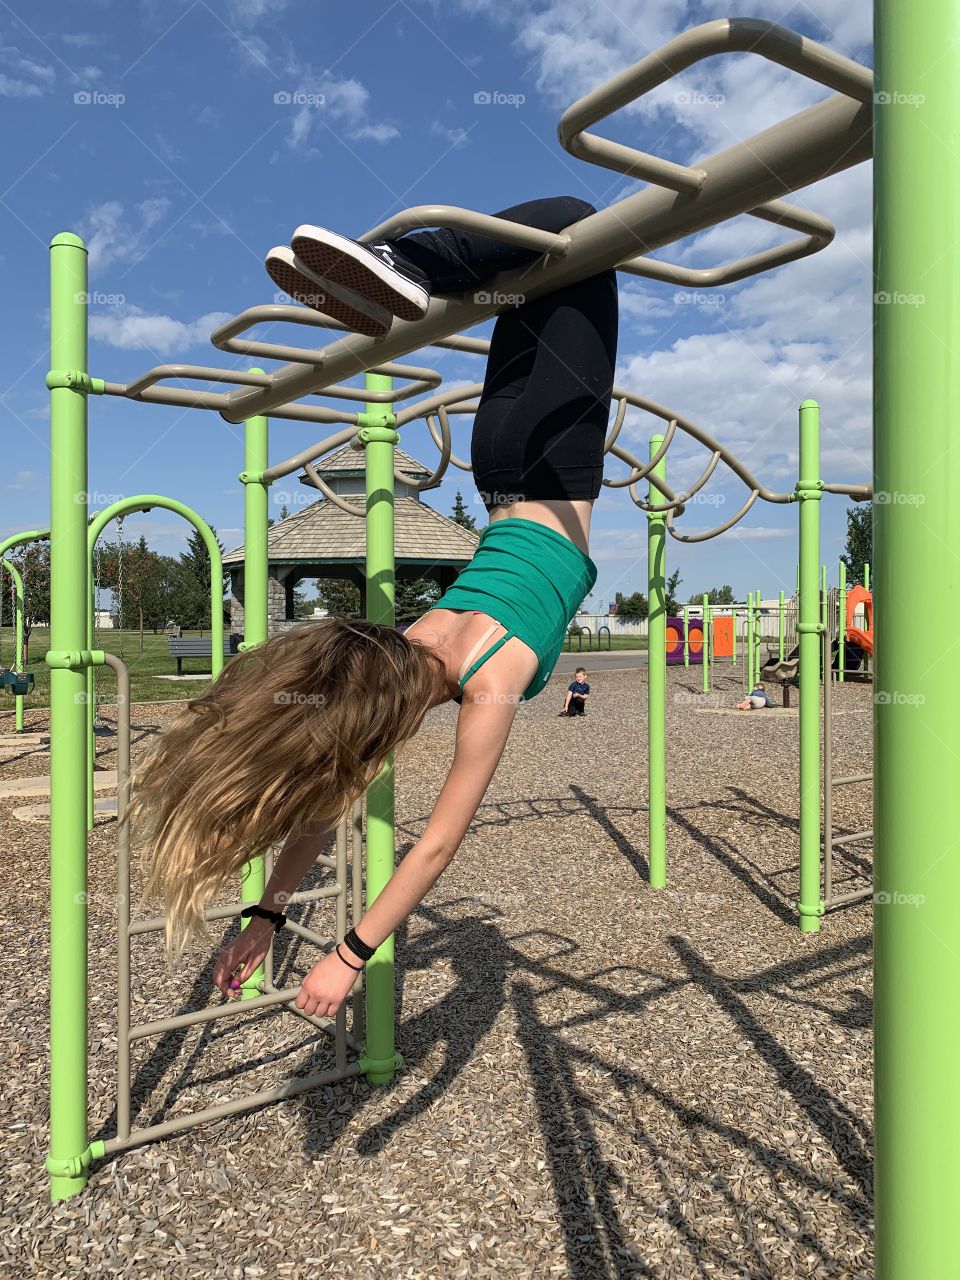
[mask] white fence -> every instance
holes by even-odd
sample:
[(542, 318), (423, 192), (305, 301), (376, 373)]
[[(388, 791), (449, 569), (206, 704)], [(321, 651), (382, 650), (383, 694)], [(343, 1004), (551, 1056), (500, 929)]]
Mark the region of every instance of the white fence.
[[(589, 628), (595, 637), (600, 627), (608, 627), (611, 637), (624, 636), (647, 637), (648, 621), (627, 621), (614, 615), (578, 613), (574, 624)], [(778, 600), (762, 600), (760, 608), (759, 631), (762, 638), (777, 638), (779, 634)], [(738, 638), (745, 635), (746, 623), (746, 607), (741, 605), (735, 607), (737, 621), (736, 630)], [(791, 625), (792, 611), (795, 607), (791, 599), (786, 599), (784, 608), (785, 626), (788, 632), (794, 629)], [(701, 605), (691, 605), (687, 607), (688, 619), (700, 619), (702, 612)], [(714, 616), (730, 616), (731, 606), (715, 606)], [(682, 604), (677, 611), (678, 616), (683, 616)]]

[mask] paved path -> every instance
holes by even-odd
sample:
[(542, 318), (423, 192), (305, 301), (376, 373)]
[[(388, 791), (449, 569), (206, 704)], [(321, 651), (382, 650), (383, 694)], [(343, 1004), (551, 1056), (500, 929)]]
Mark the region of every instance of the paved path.
[(647, 665), (647, 650), (612, 650), (577, 653), (562, 652), (554, 670), (559, 675), (572, 675), (578, 666), (584, 666), (589, 674), (598, 674), (604, 671), (645, 669)]

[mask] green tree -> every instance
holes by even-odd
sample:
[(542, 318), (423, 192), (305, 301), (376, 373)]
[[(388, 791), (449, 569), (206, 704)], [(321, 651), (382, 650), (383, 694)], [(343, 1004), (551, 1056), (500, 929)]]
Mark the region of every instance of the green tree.
[(615, 594), (616, 616), (629, 622), (636, 621), (641, 621), (647, 618), (649, 610), (646, 596), (641, 592), (635, 592), (628, 596), (624, 596), (620, 591)]
[[(709, 604), (715, 606), (726, 606), (736, 603), (731, 585), (726, 585), (710, 588), (707, 594)], [(687, 603), (691, 605), (701, 605), (703, 593), (690, 596)]]
[[(24, 593), (23, 631), (24, 639), (24, 662), (28, 662), (31, 633), (36, 625), (48, 626), (50, 621), (50, 561), (49, 542), (43, 541), (23, 545), (7, 556), (19, 570), (23, 579)], [(13, 627), (13, 611), (11, 607), (11, 576), (3, 571), (0, 575), (0, 588), (4, 592), (3, 624)]]
[(476, 519), (468, 513), (463, 499), (462, 492), (458, 489), (456, 493), (452, 517), (454, 522), (472, 531), (476, 530)]
[(331, 616), (347, 618), (359, 618), (361, 598), (359, 587), (345, 579), (317, 579), (317, 594), (315, 603)]
[(398, 625), (409, 625), (429, 610), (439, 598), (441, 593), (437, 583), (423, 579), (397, 579), (395, 593), (396, 621)]
[(847, 508), (847, 535), (845, 552), (840, 557), (846, 568), (848, 586), (863, 585), (864, 575), (864, 565), (872, 563), (872, 503), (863, 503)]
[(667, 579), (665, 585), (665, 609), (667, 614), (673, 616), (677, 614), (680, 607), (677, 598), (677, 594), (681, 580), (679, 569), (674, 571)]
[[(211, 569), (209, 555), (200, 533), (193, 529), (188, 540), (187, 550), (179, 556), (178, 587), (179, 593), (173, 617), (185, 629), (199, 628), (204, 629), (210, 627)], [(222, 601), (225, 585), (225, 580), (220, 583), (220, 595)], [(222, 553), (223, 547), (217, 537), (217, 543)], [(216, 529), (212, 531), (216, 539)]]

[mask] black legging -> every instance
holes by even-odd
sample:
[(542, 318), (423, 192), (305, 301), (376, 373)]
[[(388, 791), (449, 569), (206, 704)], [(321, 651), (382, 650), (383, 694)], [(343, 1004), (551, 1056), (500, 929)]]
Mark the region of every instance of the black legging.
[[(500, 313), (495, 323), (483, 389), (475, 419), (471, 453), (475, 484), (487, 509), (521, 500), (552, 499), (595, 499), (600, 492), (603, 467), (603, 444), (608, 422), (617, 345), (618, 302), (615, 270), (608, 270), (532, 301)], [(486, 237), (446, 228), (410, 234), (392, 242), (397, 254), (422, 274), (432, 293), (477, 293), (496, 274), (538, 262), (542, 254)], [(573, 197), (554, 197), (527, 202), (493, 215), (555, 233), (595, 212), (594, 206)]]

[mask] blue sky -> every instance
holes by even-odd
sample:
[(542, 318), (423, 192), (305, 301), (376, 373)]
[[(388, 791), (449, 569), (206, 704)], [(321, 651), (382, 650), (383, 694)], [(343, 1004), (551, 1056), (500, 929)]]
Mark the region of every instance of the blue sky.
[[(686, 28), (728, 12), (714, 3), (681, 5), (674, 0), (457, 0), (338, 5), (292, 0), (62, 0), (55, 8), (13, 0), (0, 11), (0, 83), (6, 155), (0, 211), (6, 321), (0, 373), (6, 457), (1, 534), (47, 522), (49, 473), (47, 396), (48, 240), (62, 229), (83, 234), (91, 249), (91, 374), (123, 382), (163, 361), (243, 366), (209, 346), (208, 335), (221, 319), (274, 296), (262, 256), (306, 220), (357, 234), (403, 208), (433, 201), (492, 211), (535, 196), (570, 193), (604, 207), (637, 189), (636, 183), (571, 158), (556, 142), (556, 121), (569, 103)], [(691, 301), (672, 287), (623, 276), (618, 381), (691, 417), (729, 444), (771, 488), (790, 489), (796, 477), (796, 406), (809, 395), (822, 403), (824, 475), (833, 481), (870, 479), (870, 185), (865, 165), (793, 196), (838, 224), (837, 240), (821, 255)], [(134, 492), (166, 492), (201, 510), (230, 547), (242, 538), (241, 434), (214, 414), (91, 397), (90, 485), (95, 507)], [(797, 77), (747, 55), (711, 60), (611, 121), (602, 132), (684, 163), (722, 149), (826, 95)], [(739, 595), (793, 586), (796, 509), (756, 505), (737, 532), (698, 547), (668, 543), (669, 564), (682, 570), (681, 596), (729, 581)], [(646, 586), (645, 519), (622, 490), (605, 490), (596, 509), (593, 554), (601, 570), (594, 603)], [(773, 1), (737, 5), (737, 14), (771, 18), (868, 63), (871, 7), (823, 0), (797, 5)], [(671, 248), (664, 256), (694, 266), (715, 265), (776, 242), (783, 234), (756, 219), (743, 218)], [(174, 517), (159, 512), (130, 519), (128, 529), (169, 554), (182, 548), (185, 533)], [(743, 499), (740, 484), (719, 473), (710, 484), (716, 499), (684, 517), (694, 530), (717, 523)], [(411, 359), (437, 367), (449, 381), (480, 381), (483, 363), (475, 357), (429, 351)], [(277, 421), (272, 427), (271, 456), (276, 461), (321, 437), (317, 428)], [(843, 546), (845, 499), (824, 501), (824, 559), (832, 563)], [(425, 500), (448, 514), (458, 486), (482, 522), (471, 479), (457, 472)], [(671, 475), (679, 484), (698, 475), (704, 457), (687, 446), (671, 454)], [(623, 437), (641, 452), (658, 423), (640, 413), (628, 417)], [(436, 454), (423, 426), (405, 429), (403, 447), (426, 462)], [(464, 456), (469, 419), (457, 418), (454, 444)], [(477, 102), (476, 94), (512, 97), (513, 105)], [(275, 329), (277, 340), (301, 341), (298, 333)]]

